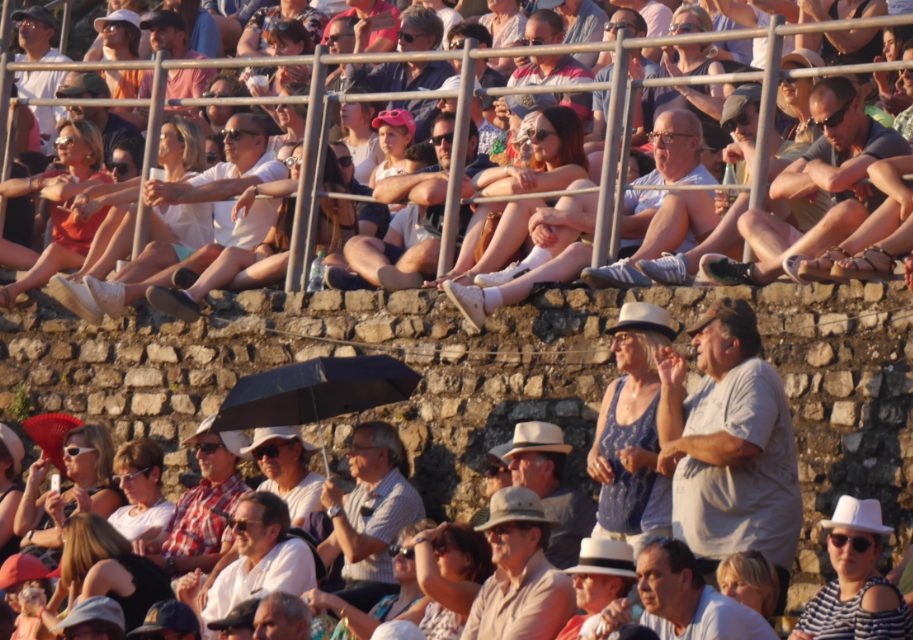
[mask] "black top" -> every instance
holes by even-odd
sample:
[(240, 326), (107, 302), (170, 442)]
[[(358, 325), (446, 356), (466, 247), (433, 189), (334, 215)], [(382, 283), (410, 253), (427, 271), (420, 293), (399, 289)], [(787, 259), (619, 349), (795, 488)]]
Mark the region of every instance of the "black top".
[(112, 591), (106, 595), (119, 603), (122, 608), (125, 618), (127, 632), (141, 626), (149, 609), (154, 603), (175, 598), (167, 575), (147, 558), (131, 554), (124, 554), (114, 559), (119, 563), (133, 576), (133, 582), (136, 589), (130, 596), (123, 597)]
[[(21, 538), (12, 533), (5, 546), (0, 547), (0, 565), (10, 556), (19, 552)], [(25, 487), (20, 483), (15, 483), (0, 495), (0, 504), (5, 499), (10, 492), (15, 491), (23, 491)]]

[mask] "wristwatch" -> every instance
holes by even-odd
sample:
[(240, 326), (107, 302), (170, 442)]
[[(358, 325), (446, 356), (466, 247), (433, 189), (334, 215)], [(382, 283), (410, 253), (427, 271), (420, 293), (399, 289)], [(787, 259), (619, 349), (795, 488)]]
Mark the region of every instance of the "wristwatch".
[(332, 520), (343, 513), (343, 507), (338, 505), (330, 507), (326, 511), (327, 516)]
[(174, 556), (168, 556), (165, 560), (165, 570), (167, 574), (172, 576), (176, 575), (177, 571), (176, 564), (176, 560)]

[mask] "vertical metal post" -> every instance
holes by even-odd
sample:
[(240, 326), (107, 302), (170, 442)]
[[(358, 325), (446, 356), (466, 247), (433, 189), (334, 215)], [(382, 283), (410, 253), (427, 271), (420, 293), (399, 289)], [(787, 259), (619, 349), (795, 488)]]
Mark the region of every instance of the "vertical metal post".
[[(325, 163), (326, 163), (329, 132), (331, 128), (329, 106), (330, 96), (323, 94), (319, 139), (312, 139), (310, 152), (314, 157), (314, 169), (313, 180), (306, 186), (310, 191), (309, 208), (307, 212), (308, 220), (304, 267), (308, 266), (315, 256), (319, 230), (319, 224), (321, 212), (321, 198), (319, 192), (324, 190)], [(303, 270), (300, 282), (301, 289), (306, 289), (309, 273)]]
[(456, 242), (459, 232), (463, 180), (465, 175), (466, 158), (469, 141), (469, 136), (475, 80), (475, 62), (470, 53), (476, 49), (478, 42), (471, 37), (465, 41), (462, 56), (462, 65), (460, 75), (460, 93), (458, 97), (454, 136), (451, 154), (440, 251), (437, 272), (438, 278), (449, 272), (456, 260)]
[[(0, 169), (0, 182), (6, 181), (10, 178), (14, 153), (14, 146), (15, 132), (17, 128), (19, 109), (19, 102), (17, 98), (11, 101), (6, 124), (4, 123), (7, 132), (5, 142), (5, 146), (0, 150), (3, 154), (2, 169)], [(7, 198), (3, 197), (0, 200), (0, 237), (4, 228), (7, 205)]]
[[(150, 179), (150, 170), (156, 166), (158, 161), (159, 138), (163, 122), (165, 97), (166, 93), (167, 71), (162, 66), (163, 61), (169, 56), (168, 51), (162, 50), (155, 53), (154, 62), (154, 73), (146, 139), (141, 177), (140, 194), (144, 192), (146, 182)], [(145, 202), (143, 197), (139, 197), (137, 208), (137, 212), (132, 251), (132, 258), (136, 259), (146, 246), (148, 240), (151, 209)]]
[[(779, 83), (779, 74), (783, 45), (783, 37), (775, 30), (785, 22), (781, 15), (772, 15), (768, 30), (768, 40), (765, 73), (762, 88), (758, 127), (755, 148), (755, 155), (751, 171), (751, 189), (749, 193), (749, 209), (765, 208), (769, 192), (769, 162), (776, 150), (772, 148), (770, 134), (776, 113), (776, 100)], [(747, 241), (744, 246), (743, 261), (752, 261), (751, 249)]]
[[(4, 49), (0, 57), (0, 105), (5, 105), (15, 113), (15, 107), (11, 104), (11, 91), (14, 78), (7, 68), (11, 54)], [(3, 170), (3, 180), (7, 178), (11, 169), (12, 127), (14, 120), (14, 115), (10, 113), (7, 121), (0, 122), (0, 150), (4, 151)], [(1, 236), (4, 222), (7, 203), (7, 198), (0, 196), (0, 234)], [(4, 0), (4, 11), (9, 10), (8, 1)], [(4, 13), (4, 19), (8, 17)]]
[[(0, 13), (0, 51), (5, 52), (9, 52), (10, 38), (12, 26), (11, 14), (14, 9), (14, 0), (3, 0), (2, 5), (2, 13)], [(7, 104), (5, 101), (3, 104)]]
[[(609, 249), (609, 240), (619, 235), (621, 210), (617, 210), (613, 213), (610, 208), (616, 201), (613, 193), (618, 177), (618, 166), (622, 147), (617, 138), (618, 128), (622, 126), (622, 102), (627, 84), (629, 61), (629, 52), (623, 47), (627, 29), (623, 28), (617, 32), (612, 79), (612, 92), (610, 97), (609, 108), (606, 118), (607, 126), (599, 193), (591, 266), (595, 268), (605, 265)], [(630, 131), (624, 131), (623, 136), (630, 136)], [(607, 227), (611, 217), (611, 228)]]
[[(628, 167), (630, 160), (630, 152), (633, 135), (633, 122), (635, 107), (635, 99), (634, 80), (629, 78), (626, 85), (626, 98), (623, 122), (624, 127), (621, 142), (621, 154), (617, 179), (615, 184), (614, 211), (619, 212), (623, 210), (625, 187), (627, 183)], [(620, 225), (613, 224), (610, 240), (609, 254), (614, 262), (619, 252), (620, 239)]]
[(313, 145), (320, 135), (323, 119), (326, 72), (326, 66), (321, 60), (326, 48), (322, 45), (318, 45), (315, 51), (311, 79), (308, 108), (303, 138), (305, 145), (297, 193), (290, 246), (289, 261), (285, 284), (285, 292), (301, 291), (305, 268), (313, 259), (314, 249), (307, 241), (310, 234), (308, 221), (302, 221), (302, 211), (310, 212), (314, 185), (318, 167), (318, 153), (314, 153)]
[(72, 4), (73, 0), (64, 0), (63, 10), (61, 22), (60, 40), (59, 45), (59, 50), (62, 55), (66, 55), (66, 51), (68, 47), (68, 43), (71, 23), (72, 21)]

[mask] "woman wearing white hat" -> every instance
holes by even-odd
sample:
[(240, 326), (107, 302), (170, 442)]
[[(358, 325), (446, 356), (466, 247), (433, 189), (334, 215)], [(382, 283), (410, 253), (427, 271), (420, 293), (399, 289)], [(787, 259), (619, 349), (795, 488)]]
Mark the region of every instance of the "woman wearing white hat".
[(14, 518), (23, 494), (23, 486), (20, 479), (24, 454), (24, 447), (20, 439), (12, 429), (4, 424), (0, 423), (0, 564), (10, 556), (18, 552), (20, 539), (14, 534), (13, 527)]
[(671, 481), (655, 472), (657, 453), (664, 442), (655, 425), (660, 386), (654, 354), (657, 350), (669, 346), (678, 332), (678, 325), (664, 309), (648, 303), (625, 303), (620, 310), (619, 321), (607, 331), (613, 336), (611, 346), (618, 370), (625, 375), (612, 381), (605, 393), (600, 411), (595, 439), (587, 459), (587, 473), (601, 485), (596, 526), (592, 534), (595, 539), (607, 537), (628, 541), (637, 551), (646, 538), (655, 535), (671, 535)]
[(809, 603), (789, 638), (795, 640), (877, 638), (888, 640), (913, 637), (913, 615), (905, 604), (899, 591), (880, 574), (876, 566), (883, 549), (882, 538), (892, 532), (893, 528), (882, 525), (881, 505), (875, 499), (861, 500), (845, 495), (840, 497), (832, 519), (820, 522), (822, 528), (830, 530), (827, 545), (831, 563), (838, 578), (828, 583)]

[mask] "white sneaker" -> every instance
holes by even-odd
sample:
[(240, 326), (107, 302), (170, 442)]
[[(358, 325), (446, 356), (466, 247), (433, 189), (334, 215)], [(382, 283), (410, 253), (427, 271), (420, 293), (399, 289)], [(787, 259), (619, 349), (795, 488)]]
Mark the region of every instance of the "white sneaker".
[(104, 314), (91, 295), (85, 284), (75, 282), (66, 278), (61, 274), (56, 274), (48, 283), (47, 287), (50, 295), (68, 309), (90, 324), (97, 325), (102, 322)]
[(530, 267), (521, 266), (520, 262), (513, 262), (505, 268), (500, 271), (491, 273), (477, 275), (474, 279), (474, 284), (482, 288), (495, 287), (506, 284), (530, 271)]
[(794, 254), (783, 259), (781, 265), (786, 276), (795, 283), (800, 284), (808, 284), (811, 282), (805, 278), (798, 272), (802, 262), (809, 259), (809, 256), (798, 254)]
[(90, 276), (85, 276), (84, 283), (99, 308), (106, 314), (112, 318), (119, 318), (123, 316), (125, 311), (125, 287), (123, 283), (117, 282), (102, 281)]
[(668, 285), (684, 285), (689, 284), (692, 278), (688, 275), (685, 260), (682, 254), (663, 253), (662, 257), (655, 259), (641, 260), (637, 265), (637, 269), (658, 283)]
[(487, 318), (484, 308), (484, 295), (482, 289), (477, 286), (468, 286), (457, 284), (452, 281), (444, 281), (443, 289), (448, 297), (470, 324), (475, 328), (477, 332), (481, 332)]
[(653, 281), (632, 265), (630, 258), (625, 258), (605, 267), (584, 269), (581, 274), (581, 279), (593, 289), (617, 288), (626, 289), (637, 287), (652, 287)]

